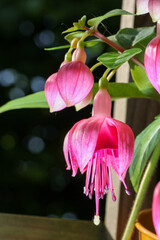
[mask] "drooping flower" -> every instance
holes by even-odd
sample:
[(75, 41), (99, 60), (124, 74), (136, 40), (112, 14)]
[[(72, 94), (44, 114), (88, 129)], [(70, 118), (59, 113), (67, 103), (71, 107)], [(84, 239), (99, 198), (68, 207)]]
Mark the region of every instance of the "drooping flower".
[(130, 127), (124, 123), (111, 118), (111, 99), (106, 89), (100, 89), (94, 99), (93, 106), (92, 117), (80, 121), (75, 124), (67, 134), (65, 138), (63, 149), (68, 171), (72, 166), (72, 176), (76, 175), (78, 168), (82, 174), (86, 171), (86, 180), (84, 192), (91, 200), (94, 191), (95, 191), (96, 213), (94, 218), (94, 222), (97, 226), (100, 222), (99, 213), (99, 198), (103, 199), (104, 196), (110, 188), (114, 202), (116, 199), (113, 188), (111, 172), (111, 166), (124, 185), (127, 193), (130, 194), (124, 180), (128, 168), (132, 160), (134, 149), (134, 136)]
[(145, 53), (144, 60), (144, 64), (147, 75), (149, 79), (149, 80), (153, 86), (158, 92), (160, 95), (160, 36), (158, 36), (156, 37), (150, 41), (146, 48)]
[(160, 182), (158, 182), (158, 184), (156, 186), (154, 190), (152, 204), (152, 217), (155, 230), (159, 240), (160, 240)]
[(45, 95), (50, 108), (50, 112), (53, 112), (61, 110), (67, 107), (75, 105), (81, 102), (90, 92), (92, 88), (94, 83), (94, 79), (92, 74), (90, 70), (87, 65), (85, 65), (86, 58), (86, 54), (84, 50), (80, 49), (82, 50), (76, 49), (73, 55), (73, 61), (68, 63), (64, 62), (63, 63), (57, 73), (51, 75), (47, 80), (45, 86)]

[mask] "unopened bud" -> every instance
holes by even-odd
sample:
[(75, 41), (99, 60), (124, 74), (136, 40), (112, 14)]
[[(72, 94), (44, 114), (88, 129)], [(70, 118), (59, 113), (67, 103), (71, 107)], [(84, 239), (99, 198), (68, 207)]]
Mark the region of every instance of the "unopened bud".
[(85, 63), (86, 61), (86, 59), (87, 57), (85, 52), (84, 49), (80, 48), (77, 48), (74, 52), (72, 56), (72, 61), (79, 61)]

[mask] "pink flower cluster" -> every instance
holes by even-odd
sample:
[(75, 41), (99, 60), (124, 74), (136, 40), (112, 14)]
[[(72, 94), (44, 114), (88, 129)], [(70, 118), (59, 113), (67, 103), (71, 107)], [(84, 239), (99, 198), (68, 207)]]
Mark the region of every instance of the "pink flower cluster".
[[(99, 199), (103, 199), (108, 190), (110, 189), (113, 201), (117, 200), (114, 192), (111, 173), (111, 168), (113, 169), (124, 185), (127, 194), (130, 194), (124, 180), (128, 168), (132, 160), (134, 149), (134, 136), (130, 127), (124, 123), (111, 118), (111, 99), (106, 89), (100, 89), (95, 96), (93, 103), (93, 108), (92, 115), (89, 119), (84, 119), (76, 123), (66, 135), (63, 148), (63, 149), (68, 171), (72, 168), (72, 176), (75, 176), (78, 170), (79, 169), (82, 174), (86, 172), (86, 181), (84, 191), (85, 195), (91, 199), (94, 191), (95, 195), (96, 211), (94, 222), (97, 226), (100, 222), (99, 211)], [(89, 68), (85, 65), (86, 57), (85, 53), (83, 49), (76, 49), (72, 57), (72, 61), (68, 63), (64, 62), (57, 73), (53, 74), (47, 79), (45, 87), (45, 93), (51, 112), (61, 110), (66, 107), (78, 104), (78, 109), (89, 103), (92, 97), (92, 89), (94, 81), (93, 76)]]

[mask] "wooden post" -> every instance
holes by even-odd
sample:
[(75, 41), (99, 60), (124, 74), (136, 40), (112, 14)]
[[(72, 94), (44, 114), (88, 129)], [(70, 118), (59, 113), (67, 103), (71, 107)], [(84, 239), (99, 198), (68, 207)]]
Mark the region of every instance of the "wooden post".
[[(113, 181), (115, 194), (117, 199), (116, 202), (113, 202), (112, 199), (110, 192), (107, 197), (106, 203), (105, 224), (110, 234), (114, 240), (116, 239), (117, 231), (118, 218), (119, 212), (120, 192), (121, 184), (116, 174), (112, 171)], [(127, 104), (127, 99), (119, 99), (121, 100), (116, 100), (114, 106), (114, 112), (113, 117), (118, 120), (125, 122), (126, 122)], [(125, 83), (129, 82), (129, 67), (127, 63), (126, 63), (117, 71), (116, 78), (116, 82), (121, 82)], [(131, 29), (134, 25), (134, 16), (126, 15), (122, 15), (121, 20), (120, 28), (131, 27)], [(122, 3), (122, 9), (126, 10), (130, 12), (134, 13), (135, 9), (135, 0), (123, 0)]]

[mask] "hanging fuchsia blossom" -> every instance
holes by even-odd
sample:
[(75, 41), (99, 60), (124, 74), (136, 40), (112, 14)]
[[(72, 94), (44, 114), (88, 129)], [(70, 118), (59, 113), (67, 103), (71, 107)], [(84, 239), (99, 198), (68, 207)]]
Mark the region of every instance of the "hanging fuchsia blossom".
[(73, 61), (71, 62), (62, 64), (58, 72), (50, 76), (47, 80), (45, 86), (45, 95), (50, 108), (50, 112), (53, 112), (61, 110), (67, 107), (75, 105), (79, 103), (84, 99), (85, 99), (90, 92), (92, 88), (94, 83), (94, 79), (92, 74), (90, 70), (86, 64), (85, 66), (86, 56), (85, 51), (82, 49), (76, 49), (73, 55)]
[(156, 37), (150, 41), (150, 42), (147, 46), (146, 51), (145, 49), (144, 63), (146, 72), (149, 79), (149, 80), (153, 86), (158, 92), (160, 95), (160, 36), (158, 36)]
[(137, 0), (136, 4), (137, 6), (137, 14), (139, 15), (144, 14), (149, 12), (149, 13), (151, 17), (153, 22), (156, 22), (160, 20), (160, 1), (158, 0)]
[(86, 180), (84, 192), (91, 200), (94, 191), (95, 191), (96, 213), (94, 218), (94, 222), (97, 226), (100, 222), (99, 213), (99, 198), (103, 199), (109, 188), (112, 194), (113, 201), (117, 200), (116, 199), (113, 188), (111, 172), (111, 166), (119, 178), (124, 184), (127, 194), (130, 194), (124, 180), (128, 168), (132, 160), (134, 149), (134, 136), (130, 127), (124, 123), (111, 118), (111, 99), (106, 89), (100, 89), (94, 99), (92, 117), (77, 122), (71, 129), (66, 136), (64, 142), (64, 154), (68, 170), (72, 168), (72, 176), (76, 175), (78, 168), (82, 174), (86, 171)]
[(160, 183), (159, 181), (154, 190), (153, 196), (152, 207), (152, 217), (155, 230), (159, 240), (160, 240)]

